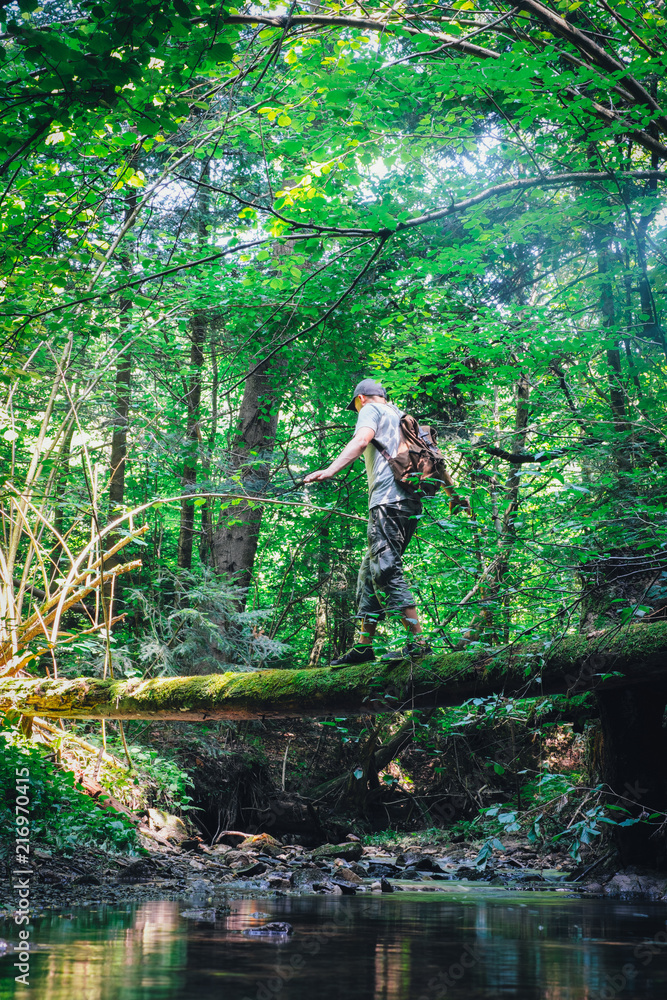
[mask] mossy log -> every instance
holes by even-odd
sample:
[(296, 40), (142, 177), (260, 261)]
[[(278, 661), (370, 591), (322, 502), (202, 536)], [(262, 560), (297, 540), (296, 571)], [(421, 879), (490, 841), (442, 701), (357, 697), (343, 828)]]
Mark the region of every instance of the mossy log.
[(434, 655), (413, 666), (404, 661), (396, 665), (379, 662), (341, 669), (289, 669), (144, 680), (102, 680), (84, 677), (71, 680), (14, 679), (0, 680), (0, 711), (15, 710), (26, 716), (93, 719), (150, 719), (195, 720), (344, 715), (456, 705), (471, 697), (501, 694), (524, 698), (556, 693), (580, 694), (587, 690), (600, 691), (667, 679), (667, 622), (610, 630), (594, 637), (568, 636), (547, 646), (543, 643), (506, 648), (495, 652), (469, 651)]

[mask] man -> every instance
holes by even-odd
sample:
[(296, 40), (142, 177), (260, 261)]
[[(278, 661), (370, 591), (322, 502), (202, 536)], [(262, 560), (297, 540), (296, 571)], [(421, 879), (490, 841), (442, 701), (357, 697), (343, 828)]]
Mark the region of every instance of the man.
[[(320, 482), (331, 478), (364, 454), (369, 492), (368, 548), (361, 565), (357, 586), (357, 617), (361, 623), (359, 640), (351, 649), (332, 662), (332, 666), (344, 666), (364, 663), (374, 660), (373, 640), (378, 622), (384, 619), (387, 613), (398, 616), (409, 633), (409, 640), (402, 650), (386, 654), (382, 659), (396, 660), (407, 658), (417, 659), (432, 652), (423, 635), (413, 596), (407, 586), (403, 574), (402, 557), (416, 529), (422, 509), (420, 501), (410, 496), (396, 481), (388, 462), (372, 443), (374, 439), (392, 456), (396, 454), (399, 445), (401, 412), (389, 401), (382, 385), (369, 378), (361, 381), (355, 388), (353, 398), (347, 408), (358, 413), (354, 436), (338, 457), (326, 469), (316, 471), (305, 477), (305, 483)], [(386, 597), (385, 607), (380, 600), (380, 593)]]

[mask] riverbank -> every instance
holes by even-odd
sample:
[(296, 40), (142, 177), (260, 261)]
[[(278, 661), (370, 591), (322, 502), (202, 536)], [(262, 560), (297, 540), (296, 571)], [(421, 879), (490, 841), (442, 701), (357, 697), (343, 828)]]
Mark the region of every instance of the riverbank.
[[(617, 868), (616, 858), (603, 855), (584, 870), (569, 858), (536, 852), (529, 845), (517, 843), (501, 849), (495, 846), (414, 844), (415, 838), (403, 838), (402, 844), (363, 845), (358, 839), (308, 850), (299, 845), (284, 845), (265, 834), (210, 848), (199, 844), (196, 850), (153, 849), (138, 857), (111, 855), (97, 849), (80, 850), (74, 857), (59, 852), (36, 849), (31, 863), (31, 904), (33, 912), (81, 905), (134, 903), (150, 899), (186, 899), (195, 916), (224, 905), (226, 899), (253, 896), (260, 898), (316, 894), (335, 896), (400, 892), (427, 893), (466, 887), (521, 892), (546, 892), (626, 899), (667, 900), (667, 875), (643, 870)], [(13, 915), (13, 891), (8, 871), (0, 882), (1, 918)]]

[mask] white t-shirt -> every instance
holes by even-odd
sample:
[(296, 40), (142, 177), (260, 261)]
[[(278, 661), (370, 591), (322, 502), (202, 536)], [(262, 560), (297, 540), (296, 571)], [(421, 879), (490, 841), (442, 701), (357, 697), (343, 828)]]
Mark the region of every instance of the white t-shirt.
[[(393, 504), (409, 499), (409, 495), (396, 481), (390, 466), (372, 442), (365, 449), (364, 456), (368, 481), (369, 497), (369, 509), (382, 505)], [(358, 414), (355, 433), (362, 428), (372, 428), (375, 434), (375, 440), (380, 443), (392, 457), (397, 454), (400, 438), (400, 422), (401, 412), (393, 403), (381, 404), (370, 402), (364, 405)]]

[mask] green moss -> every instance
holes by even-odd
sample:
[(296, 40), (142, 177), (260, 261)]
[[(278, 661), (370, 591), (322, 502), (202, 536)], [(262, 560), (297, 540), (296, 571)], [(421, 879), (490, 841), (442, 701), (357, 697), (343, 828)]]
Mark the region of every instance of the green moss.
[(501, 692), (523, 696), (572, 691), (622, 684), (625, 676), (631, 682), (667, 674), (667, 621), (654, 624), (629, 626), (621, 632), (614, 629), (591, 638), (581, 635), (566, 636), (549, 647), (540, 642), (488, 652), (459, 652), (434, 655), (416, 665), (372, 663), (340, 670), (321, 669), (273, 670), (145, 680), (118, 681), (83, 678), (72, 680), (0, 680), (0, 710), (67, 718), (152, 718), (193, 719), (357, 713), (361, 711), (398, 709), (403, 703), (413, 705), (456, 705), (470, 697)]

